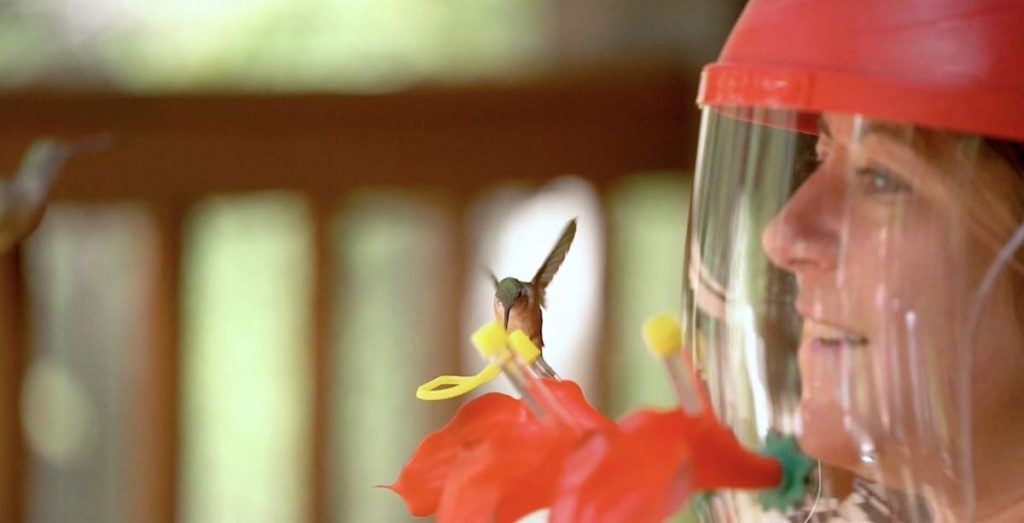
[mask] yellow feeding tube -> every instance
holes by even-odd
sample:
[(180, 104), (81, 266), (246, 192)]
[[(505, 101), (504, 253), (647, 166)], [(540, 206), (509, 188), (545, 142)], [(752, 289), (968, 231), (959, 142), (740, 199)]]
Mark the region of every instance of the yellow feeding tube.
[(686, 414), (696, 416), (703, 412), (704, 408), (702, 399), (703, 395), (699, 388), (696, 376), (690, 364), (684, 359), (686, 355), (682, 352), (683, 342), (683, 335), (678, 321), (668, 315), (660, 315), (649, 319), (642, 325), (643, 336), (648, 349), (657, 357), (664, 362), (680, 404)]
[(498, 322), (490, 322), (479, 329), (471, 336), (471, 340), (478, 353), (489, 363), (480, 372), (472, 376), (440, 376), (420, 386), (416, 394), (419, 399), (431, 401), (453, 398), (469, 393), (501, 374), (507, 377), (520, 394), (522, 400), (539, 419), (570, 426), (576, 425), (544, 380), (560, 380), (544, 362), (539, 348), (520, 329), (508, 334)]
[(504, 371), (519, 391), (525, 393), (525, 382), (524, 369), (528, 368), (540, 359), (541, 352), (521, 330), (508, 334), (498, 322), (491, 322), (478, 329), (471, 337), (471, 342), (478, 352), (488, 363), (480, 372), (472, 376), (443, 375), (436, 378), (418, 387), (416, 394), (419, 399), (433, 401), (454, 398), (470, 392), (495, 378)]

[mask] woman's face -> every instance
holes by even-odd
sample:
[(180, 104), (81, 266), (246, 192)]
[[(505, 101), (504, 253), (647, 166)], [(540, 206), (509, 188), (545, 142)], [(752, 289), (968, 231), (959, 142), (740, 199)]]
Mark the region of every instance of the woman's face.
[(883, 476), (911, 470), (913, 475), (950, 474), (958, 452), (960, 412), (958, 392), (967, 387), (968, 363), (973, 364), (975, 386), (970, 397), (976, 427), (1003, 427), (1008, 398), (1024, 399), (1019, 325), (1009, 277), (1000, 279), (990, 298), (971, 350), (964, 343), (975, 292), (997, 248), (976, 227), (978, 208), (999, 218), (1010, 209), (1007, 197), (1002, 203), (976, 188), (1006, 183), (1006, 167), (994, 159), (965, 150), (962, 139), (948, 134), (915, 132), (911, 127), (883, 124), (845, 115), (824, 115), (816, 147), (817, 165), (763, 232), (762, 243), (772, 263), (794, 274), (799, 292), (794, 306), (804, 321), (798, 357), (802, 383), (800, 440), (806, 451), (828, 463), (856, 471), (881, 470)]

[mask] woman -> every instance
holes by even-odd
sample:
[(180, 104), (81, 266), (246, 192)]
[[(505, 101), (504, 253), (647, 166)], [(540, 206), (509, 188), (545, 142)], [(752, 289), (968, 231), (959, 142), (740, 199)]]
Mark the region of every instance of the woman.
[[(1024, 185), (1019, 144), (1024, 138), (1024, 6), (1014, 1), (848, 2), (756, 0), (749, 4), (717, 63), (705, 69), (699, 101), (705, 109), (688, 248), (687, 324), (692, 343), (702, 340), (700, 362), (720, 416), (753, 446), (773, 430), (796, 434), (805, 452), (822, 462), (805, 510), (787, 515), (798, 522), (817, 513), (848, 520), (1024, 522), (1024, 257), (1015, 253), (1024, 239)], [(741, 493), (725, 493), (713, 502), (714, 516), (723, 521), (767, 521), (773, 518)]]

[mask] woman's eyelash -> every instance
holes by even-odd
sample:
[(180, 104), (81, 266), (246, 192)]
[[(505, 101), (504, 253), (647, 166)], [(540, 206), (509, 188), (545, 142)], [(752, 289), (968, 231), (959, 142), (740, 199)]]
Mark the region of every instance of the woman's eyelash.
[[(898, 175), (883, 167), (875, 165), (867, 165), (858, 167), (854, 167), (853, 171), (856, 177), (862, 184), (866, 191), (871, 194), (895, 194), (909, 192), (913, 189), (911, 185)], [(802, 184), (827, 160), (827, 151), (817, 147), (807, 149), (799, 156), (794, 169), (794, 176), (797, 187)]]
[(876, 194), (891, 194), (909, 192), (912, 188), (909, 184), (896, 175), (886, 169), (874, 166), (864, 166), (855, 168), (854, 173), (859, 179), (863, 181), (868, 192)]

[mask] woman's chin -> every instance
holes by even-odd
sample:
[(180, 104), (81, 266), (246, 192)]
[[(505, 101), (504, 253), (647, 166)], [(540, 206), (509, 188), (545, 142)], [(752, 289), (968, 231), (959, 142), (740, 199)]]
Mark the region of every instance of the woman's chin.
[(816, 402), (805, 399), (801, 404), (801, 429), (798, 439), (801, 449), (810, 456), (826, 464), (854, 471), (858, 470), (863, 464), (860, 445), (851, 437), (851, 430), (844, 422), (841, 409), (833, 403)]

